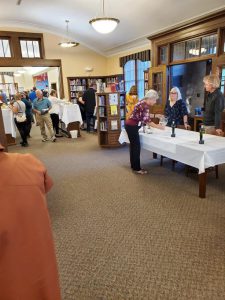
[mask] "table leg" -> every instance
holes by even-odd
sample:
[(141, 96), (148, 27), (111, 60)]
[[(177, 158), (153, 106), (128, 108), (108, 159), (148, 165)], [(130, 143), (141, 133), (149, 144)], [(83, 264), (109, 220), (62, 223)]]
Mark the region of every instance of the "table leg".
[(194, 131), (196, 131), (196, 125), (197, 123), (196, 118), (194, 118)]
[(199, 197), (201, 198), (205, 198), (206, 196), (206, 172), (205, 172), (203, 173), (202, 173), (198, 175), (199, 177)]

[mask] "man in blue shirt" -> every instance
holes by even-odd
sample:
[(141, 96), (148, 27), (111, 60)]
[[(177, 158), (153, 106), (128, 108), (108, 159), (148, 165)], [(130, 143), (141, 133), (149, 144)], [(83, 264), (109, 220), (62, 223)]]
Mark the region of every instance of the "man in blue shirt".
[(0, 95), (2, 99), (2, 100), (6, 105), (7, 103), (7, 96), (1, 89), (0, 91)]
[(42, 137), (42, 141), (45, 142), (48, 140), (47, 133), (46, 135), (45, 125), (47, 126), (50, 136), (51, 141), (54, 142), (56, 141), (55, 135), (54, 134), (52, 122), (50, 117), (49, 110), (52, 108), (51, 103), (48, 98), (43, 97), (42, 91), (38, 90), (36, 92), (36, 98), (33, 102), (33, 110), (36, 114), (37, 122), (39, 123)]
[(33, 102), (36, 98), (36, 87), (33, 87), (33, 89), (29, 94), (29, 99), (31, 100), (32, 104)]

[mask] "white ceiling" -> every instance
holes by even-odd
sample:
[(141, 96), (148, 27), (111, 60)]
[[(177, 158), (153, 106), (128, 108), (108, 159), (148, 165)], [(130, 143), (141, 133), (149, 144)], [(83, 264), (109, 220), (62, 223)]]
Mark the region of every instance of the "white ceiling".
[(225, 0), (153, 0), (105, 0), (105, 15), (120, 19), (120, 23), (115, 31), (106, 35), (102, 35), (94, 31), (89, 22), (90, 19), (102, 15), (102, 0), (22, 0), (21, 5), (16, 5), (18, 0), (0, 0), (0, 27), (15, 27), (40, 30), (38, 32), (50, 32), (61, 36), (65, 35), (65, 19), (70, 20), (69, 29), (70, 38), (77, 41), (91, 49), (106, 56), (109, 56), (131, 48), (148, 44), (147, 36), (188, 20), (220, 10), (225, 8)]

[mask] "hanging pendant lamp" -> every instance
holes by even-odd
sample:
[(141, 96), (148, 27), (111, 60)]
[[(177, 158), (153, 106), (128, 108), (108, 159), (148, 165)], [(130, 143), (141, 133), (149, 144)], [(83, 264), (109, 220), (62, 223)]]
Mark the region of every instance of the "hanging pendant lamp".
[[(59, 45), (64, 48), (70, 48), (75, 47), (79, 45), (79, 44), (80, 43), (71, 41), (67, 40), (69, 41), (65, 41), (58, 44)], [(65, 20), (66, 24), (66, 34), (68, 38), (69, 29), (68, 31), (68, 28), (69, 20)]]
[(120, 21), (116, 18), (106, 17), (105, 15), (104, 0), (102, 0), (102, 6), (103, 16), (98, 18), (91, 19), (89, 22), (96, 31), (102, 34), (107, 34), (115, 30), (115, 29)]

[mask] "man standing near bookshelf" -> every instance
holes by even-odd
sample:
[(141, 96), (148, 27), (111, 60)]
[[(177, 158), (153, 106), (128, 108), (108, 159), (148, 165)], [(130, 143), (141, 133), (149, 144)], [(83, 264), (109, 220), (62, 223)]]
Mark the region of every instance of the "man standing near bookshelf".
[(90, 133), (91, 129), (91, 120), (93, 120), (93, 131), (94, 129), (94, 112), (96, 104), (95, 95), (95, 91), (94, 86), (92, 83), (88, 86), (90, 87), (84, 93), (82, 98), (85, 110), (87, 126), (87, 132)]

